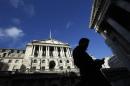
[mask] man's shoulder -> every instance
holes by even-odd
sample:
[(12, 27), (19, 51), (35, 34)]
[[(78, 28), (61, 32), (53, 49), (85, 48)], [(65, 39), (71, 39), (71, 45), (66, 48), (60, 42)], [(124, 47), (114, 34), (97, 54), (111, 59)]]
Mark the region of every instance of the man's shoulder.
[(81, 50), (80, 49), (80, 47), (78, 46), (76, 46), (73, 51)]

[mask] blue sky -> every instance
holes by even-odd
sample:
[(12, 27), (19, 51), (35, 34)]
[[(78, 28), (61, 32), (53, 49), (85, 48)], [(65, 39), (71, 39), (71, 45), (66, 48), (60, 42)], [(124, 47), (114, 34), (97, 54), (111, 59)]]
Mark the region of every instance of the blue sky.
[(0, 48), (24, 48), (26, 44), (32, 40), (37, 39), (35, 40), (48, 39), (49, 37), (49, 32), (51, 28), (53, 38), (70, 44), (73, 49), (77, 44), (80, 38), (85, 37), (89, 38), (90, 40), (90, 44), (88, 49), (89, 53), (90, 53), (97, 58), (101, 58), (107, 56), (111, 56), (112, 54), (109, 47), (105, 44), (103, 38), (93, 30), (92, 30), (88, 28), (90, 16), (92, 2), (91, 1), (93, 0), (0, 0)]

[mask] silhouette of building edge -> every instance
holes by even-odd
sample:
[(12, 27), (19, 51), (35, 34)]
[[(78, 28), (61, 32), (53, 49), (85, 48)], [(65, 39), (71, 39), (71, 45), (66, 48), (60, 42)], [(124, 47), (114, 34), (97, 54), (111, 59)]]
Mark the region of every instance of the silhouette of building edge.
[[(106, 43), (111, 49), (113, 53), (113, 55), (108, 61), (108, 63), (110, 67), (110, 69), (104, 69), (103, 71), (110, 80), (113, 86), (130, 86), (130, 72), (129, 74), (130, 66), (130, 24), (129, 26), (130, 18), (130, 1), (128, 0), (93, 0), (91, 14), (89, 25), (90, 28), (93, 29), (99, 34), (103, 37)], [(111, 78), (111, 79), (109, 78), (110, 76)]]

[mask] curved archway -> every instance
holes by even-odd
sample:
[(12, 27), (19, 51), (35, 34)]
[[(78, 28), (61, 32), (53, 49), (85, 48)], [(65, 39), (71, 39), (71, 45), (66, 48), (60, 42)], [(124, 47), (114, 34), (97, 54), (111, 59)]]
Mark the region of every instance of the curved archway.
[(49, 68), (50, 70), (54, 70), (54, 69), (56, 65), (55, 60), (54, 62), (53, 60), (49, 62)]
[(20, 68), (20, 72), (26, 72), (26, 67), (23, 63)]

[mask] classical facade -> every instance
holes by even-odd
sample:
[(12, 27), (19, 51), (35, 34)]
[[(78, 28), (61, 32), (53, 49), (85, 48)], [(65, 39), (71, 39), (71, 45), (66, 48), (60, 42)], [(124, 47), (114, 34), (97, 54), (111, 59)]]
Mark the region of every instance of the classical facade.
[(111, 56), (113, 57), (109, 58), (108, 63), (109, 67), (112, 68), (124, 68), (125, 66), (123, 62), (119, 60), (117, 56)]
[(54, 39), (50, 38), (46, 40), (34, 40), (26, 45), (26, 49), (25, 50), (11, 49), (0, 49), (0, 61), (2, 65), (0, 67), (2, 71), (17, 71), (29, 73), (39, 72), (40, 73), (55, 73), (72, 72), (77, 72), (77, 70), (73, 62), (72, 54), (72, 50), (69, 45), (68, 43), (64, 43)]
[(102, 65), (104, 69), (105, 68), (125, 68), (125, 66), (122, 61), (119, 60), (117, 56), (107, 56), (109, 57), (105, 57), (104, 64)]
[(1, 66), (0, 64), (0, 70), (3, 71), (15, 71), (16, 69), (20, 69), (21, 66), (23, 61), (25, 50), (13, 49), (0, 49), (0, 62)]
[(130, 5), (129, 0), (93, 0), (92, 10), (91, 14), (90, 23), (90, 28), (94, 28), (102, 37), (104, 37), (106, 43), (111, 49), (115, 57), (118, 58), (119, 62), (123, 63), (123, 65), (130, 70), (130, 28), (129, 24), (130, 20)]

